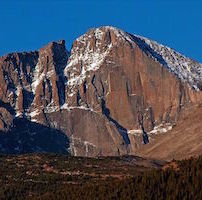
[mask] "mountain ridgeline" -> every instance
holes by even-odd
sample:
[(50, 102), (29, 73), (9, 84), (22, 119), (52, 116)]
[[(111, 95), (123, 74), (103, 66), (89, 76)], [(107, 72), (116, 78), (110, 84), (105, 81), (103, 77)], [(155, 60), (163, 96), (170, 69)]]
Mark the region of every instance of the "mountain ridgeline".
[[(143, 37), (130, 34), (116, 28), (106, 26), (92, 29), (74, 41), (71, 52), (67, 51), (63, 40), (51, 43), (35, 52), (12, 53), (0, 58), (0, 153), (6, 153), (55, 152), (66, 153), (76, 156), (104, 156), (133, 155), (137, 154), (147, 156), (149, 147), (150, 157), (159, 157), (161, 152), (165, 159), (171, 159), (176, 157), (185, 158), (190, 149), (190, 156), (202, 153), (202, 148), (200, 144), (194, 148), (194, 141), (202, 139), (201, 111), (202, 107), (202, 65), (197, 62), (182, 55), (170, 48)], [(198, 120), (188, 117), (193, 115), (193, 111)], [(184, 148), (193, 141), (190, 147)], [(195, 126), (192, 132), (191, 126)], [(169, 145), (165, 145), (169, 139)], [(160, 151), (155, 150), (159, 147)], [(179, 151), (175, 151), (179, 147)]]

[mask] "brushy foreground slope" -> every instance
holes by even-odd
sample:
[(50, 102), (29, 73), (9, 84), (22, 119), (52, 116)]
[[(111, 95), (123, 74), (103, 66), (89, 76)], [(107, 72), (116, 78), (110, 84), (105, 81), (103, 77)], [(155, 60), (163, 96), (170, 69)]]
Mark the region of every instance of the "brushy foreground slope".
[(192, 158), (188, 160), (167, 162), (155, 160), (150, 160), (137, 157), (131, 157), (127, 156), (121, 157), (92, 158), (70, 157), (60, 155), (40, 154), (35, 155), (5, 156), (0, 156), (0, 199), (56, 199), (60, 200), (65, 199), (115, 199), (196, 199), (202, 199), (202, 157)]

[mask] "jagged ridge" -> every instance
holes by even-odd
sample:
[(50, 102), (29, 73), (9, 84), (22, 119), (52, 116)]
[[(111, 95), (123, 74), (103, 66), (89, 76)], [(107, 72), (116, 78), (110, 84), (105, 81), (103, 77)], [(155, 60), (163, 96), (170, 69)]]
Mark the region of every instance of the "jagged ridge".
[[(68, 63), (65, 69), (66, 76), (69, 71), (70, 75), (67, 85), (74, 87), (76, 85), (81, 84), (85, 78), (88, 71), (94, 71), (98, 69), (104, 60), (105, 57), (109, 54), (112, 47), (116, 46), (116, 42), (106, 41), (107, 45), (105, 49), (100, 49), (100, 42), (103, 38), (104, 32), (109, 31), (113, 31), (116, 35), (118, 40), (124, 40), (134, 46), (138, 44), (141, 49), (163, 65), (165, 67), (166, 67), (182, 81), (188, 83), (190, 87), (198, 91), (202, 89), (202, 64), (184, 56), (176, 51), (168, 47), (158, 43), (156, 41), (150, 40), (144, 37), (130, 34), (114, 27), (108, 26), (92, 29), (91, 28), (88, 32), (77, 39), (71, 51), (71, 55), (69, 59)], [(95, 49), (90, 48), (90, 41), (93, 34), (96, 42)], [(78, 63), (82, 63), (82, 69), (79, 71), (75, 71), (77, 70), (71, 67)], [(83, 50), (78, 47), (82, 44), (84, 49)], [(72, 94), (68, 94), (71, 96)]]
[[(186, 58), (173, 50), (148, 39), (127, 33), (114, 27), (107, 26), (89, 30), (88, 32), (77, 39), (74, 43), (71, 51), (70, 58), (63, 41), (52, 43), (41, 49), (33, 55), (30, 55), (34, 61), (30, 59), (26, 62), (14, 54), (13, 60), (9, 57), (1, 64), (3, 72), (0, 74), (5, 82), (5, 87), (0, 88), (0, 99), (6, 105), (10, 104), (14, 111), (16, 117), (23, 117), (46, 126), (55, 128), (62, 131), (67, 134), (70, 140), (70, 149), (72, 148), (76, 155), (83, 155), (82, 148), (85, 148), (85, 155), (96, 155), (104, 149), (106, 155), (108, 155), (112, 153), (116, 155), (122, 153), (134, 152), (132, 148), (142, 144), (141, 136), (143, 135), (143, 142), (148, 143), (151, 136), (158, 133), (163, 133), (171, 130), (173, 125), (176, 121), (183, 105), (191, 102), (192, 90), (180, 82), (186, 82), (191, 87), (196, 90), (200, 90), (201, 72), (201, 64), (195, 62)], [(4, 130), (9, 129), (11, 120), (5, 120), (0, 116), (0, 123), (5, 125)], [(10, 116), (5, 109), (3, 116)], [(14, 65), (15, 72), (11, 69)]]

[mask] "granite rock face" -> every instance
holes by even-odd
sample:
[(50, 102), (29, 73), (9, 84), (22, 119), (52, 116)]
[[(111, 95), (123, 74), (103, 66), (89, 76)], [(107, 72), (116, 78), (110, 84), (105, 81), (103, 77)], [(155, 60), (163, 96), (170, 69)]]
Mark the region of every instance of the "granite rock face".
[(13, 128), (13, 118), (24, 118), (35, 123), (63, 132), (70, 141), (68, 150), (72, 155), (81, 156), (89, 156), (134, 154), (143, 145), (149, 143), (153, 139), (153, 135), (169, 131), (177, 124), (182, 112), (194, 105), (200, 104), (202, 100), (201, 84), (202, 80), (202, 65), (190, 59), (185, 57), (171, 49), (155, 42), (139, 36), (133, 35), (112, 27), (103, 27), (95, 29), (91, 29), (87, 33), (76, 39), (70, 53), (66, 50), (64, 41), (53, 42), (37, 51), (29, 53), (14, 53), (0, 58), (0, 130), (7, 131)]
[(13, 126), (13, 117), (11, 113), (5, 108), (4, 107), (0, 107), (0, 131), (6, 132), (10, 130), (9, 129)]

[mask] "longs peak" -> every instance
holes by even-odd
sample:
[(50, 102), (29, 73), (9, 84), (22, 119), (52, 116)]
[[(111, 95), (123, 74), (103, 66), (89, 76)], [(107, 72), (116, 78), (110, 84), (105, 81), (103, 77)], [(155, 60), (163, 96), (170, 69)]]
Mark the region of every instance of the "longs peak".
[[(66, 50), (64, 41), (53, 42), (37, 51), (29, 53), (14, 53), (0, 58), (0, 130), (7, 132), (0, 141), (3, 153), (16, 152), (14, 153), (44, 151), (51, 151), (53, 139), (49, 144), (47, 137), (57, 138), (57, 149), (61, 143), (62, 148), (56, 151), (68, 152), (74, 155), (89, 156), (135, 154), (138, 149), (152, 141), (157, 135), (171, 131), (173, 126), (177, 124), (184, 112), (196, 107), (202, 100), (201, 86), (202, 76), (202, 65), (180, 54), (172, 49), (140, 36), (130, 34), (119, 29), (109, 26), (91, 29), (73, 42), (71, 53)], [(47, 141), (42, 145), (37, 138)], [(14, 146), (6, 145), (11, 139)], [(28, 125), (22, 127), (22, 122)], [(24, 150), (25, 142), (28, 147)], [(26, 133), (29, 139), (26, 142)], [(39, 132), (41, 127), (43, 131)], [(48, 130), (49, 134), (45, 134)]]

